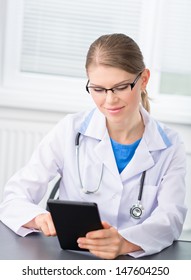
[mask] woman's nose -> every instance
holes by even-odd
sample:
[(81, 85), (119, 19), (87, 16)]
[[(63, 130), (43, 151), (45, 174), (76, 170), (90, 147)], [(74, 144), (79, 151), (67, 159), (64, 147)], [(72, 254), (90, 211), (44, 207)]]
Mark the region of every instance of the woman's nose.
[(118, 98), (116, 94), (112, 91), (110, 90), (111, 91), (107, 91), (106, 96), (106, 102), (108, 103), (112, 103), (116, 101), (117, 99), (118, 101)]

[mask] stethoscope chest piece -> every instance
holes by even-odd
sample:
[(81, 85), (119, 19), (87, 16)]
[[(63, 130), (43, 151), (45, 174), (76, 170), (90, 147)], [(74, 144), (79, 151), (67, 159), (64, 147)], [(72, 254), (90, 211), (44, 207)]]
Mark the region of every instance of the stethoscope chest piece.
[(139, 202), (135, 204), (130, 208), (130, 215), (135, 219), (139, 219), (142, 215), (144, 211), (144, 209), (142, 205), (141, 206), (140, 202)]

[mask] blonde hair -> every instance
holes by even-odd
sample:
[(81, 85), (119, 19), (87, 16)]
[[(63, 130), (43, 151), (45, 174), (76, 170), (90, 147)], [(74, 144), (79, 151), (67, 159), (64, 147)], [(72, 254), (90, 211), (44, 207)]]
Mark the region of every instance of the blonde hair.
[[(102, 65), (109, 66), (121, 69), (129, 73), (138, 74), (144, 71), (145, 66), (142, 53), (139, 47), (135, 41), (131, 38), (124, 34), (115, 33), (117, 34), (113, 34), (103, 35), (97, 39), (91, 44), (87, 54), (86, 61), (86, 72), (91, 65)], [(141, 92), (141, 102), (144, 108), (150, 113), (150, 106), (149, 101), (148, 94), (146, 90)]]

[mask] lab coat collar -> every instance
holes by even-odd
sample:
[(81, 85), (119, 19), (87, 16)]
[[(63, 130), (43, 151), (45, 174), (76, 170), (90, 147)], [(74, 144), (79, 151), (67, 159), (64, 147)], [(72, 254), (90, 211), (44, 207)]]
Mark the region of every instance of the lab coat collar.
[(143, 137), (142, 137), (150, 152), (153, 151), (162, 150), (168, 148), (170, 145), (171, 147), (171, 142), (168, 137), (164, 130), (158, 121), (154, 120), (146, 110), (141, 106), (140, 107), (140, 112), (142, 116), (145, 127), (145, 131), (144, 132)]
[[(170, 141), (162, 128), (158, 122), (154, 120), (146, 110), (140, 105), (140, 112), (142, 116), (145, 126), (145, 130), (141, 141), (137, 149), (133, 158), (120, 175), (122, 180), (124, 180), (132, 176), (140, 173), (150, 168), (155, 164), (154, 160), (152, 156), (152, 152), (165, 149), (171, 145)], [(100, 159), (109, 169), (114, 175), (118, 174), (119, 175), (114, 156), (111, 157), (112, 153), (112, 149), (110, 139), (107, 130), (106, 125), (106, 121), (104, 115), (97, 109), (93, 109), (87, 116), (81, 128), (80, 132), (84, 135), (101, 141), (99, 143), (95, 148), (95, 152)]]
[[(159, 123), (159, 122), (155, 121), (145, 109), (140, 104), (140, 112), (142, 116), (145, 127), (145, 130), (143, 136), (143, 140), (145, 141), (145, 145), (147, 146), (148, 151), (152, 151), (161, 150), (167, 148), (171, 145), (171, 143), (168, 137)], [(104, 139), (107, 130), (105, 117), (98, 109), (94, 109), (90, 112), (89, 112), (81, 126), (80, 131), (83, 135), (100, 140)]]
[(97, 139), (98, 140), (102, 140), (104, 137), (106, 130), (107, 130), (106, 125), (106, 120), (104, 115), (97, 109), (93, 109), (93, 110), (89, 112), (82, 124), (80, 128), (80, 133), (86, 136)]

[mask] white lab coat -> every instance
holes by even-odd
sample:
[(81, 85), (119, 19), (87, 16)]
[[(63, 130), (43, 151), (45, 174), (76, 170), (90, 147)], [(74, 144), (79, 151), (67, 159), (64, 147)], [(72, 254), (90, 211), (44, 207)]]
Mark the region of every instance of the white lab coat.
[[(116, 227), (122, 236), (128, 240), (142, 247), (143, 251), (136, 252), (129, 254), (135, 257), (139, 257), (155, 253), (172, 244), (173, 240), (177, 239), (180, 235), (186, 214), (186, 209), (184, 205), (185, 195), (185, 156), (184, 147), (176, 132), (157, 122), (140, 106), (145, 126), (145, 130), (140, 143), (132, 159), (123, 171), (119, 174), (112, 149), (110, 140), (103, 115), (96, 109), (89, 112), (70, 114), (58, 123), (55, 127), (42, 141), (34, 153), (29, 163), (12, 177), (5, 187), (4, 200), (0, 207), (0, 217), (3, 222), (19, 235), (24, 236), (32, 231), (21, 226), (39, 214), (47, 211), (37, 205), (46, 193), (48, 183), (58, 172), (62, 177), (60, 188), (60, 199), (83, 201), (92, 201), (97, 203), (101, 214), (101, 219)], [(135, 219), (130, 216), (130, 207), (137, 202), (141, 175), (145, 169), (146, 174), (142, 198), (142, 204), (145, 210), (143, 216), (139, 219)], [(77, 171), (75, 140), (76, 134), (81, 131), (79, 154), (80, 170), (83, 186), (91, 190), (97, 189), (102, 168), (103, 166), (103, 175), (99, 191), (93, 194), (86, 194), (82, 192)]]

